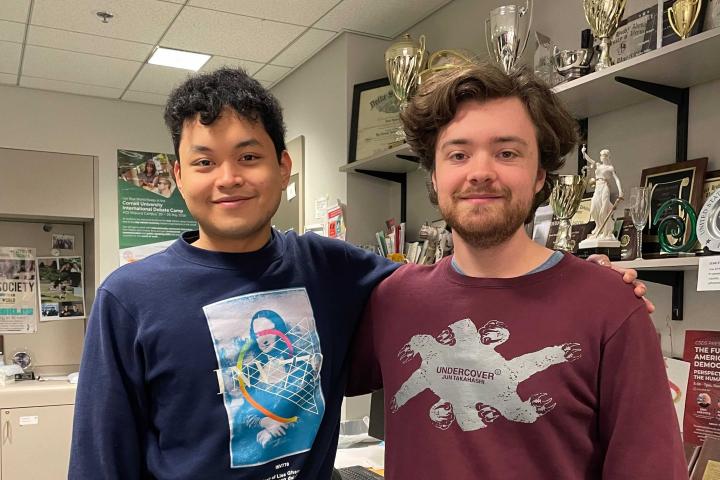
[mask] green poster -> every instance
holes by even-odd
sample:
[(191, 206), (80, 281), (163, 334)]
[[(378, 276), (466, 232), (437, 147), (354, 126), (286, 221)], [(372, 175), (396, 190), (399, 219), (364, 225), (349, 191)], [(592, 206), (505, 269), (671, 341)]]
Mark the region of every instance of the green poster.
[(184, 231), (197, 229), (197, 224), (190, 214), (182, 197), (176, 187), (173, 172), (174, 155), (126, 150), (118, 150), (118, 205), (120, 264), (130, 263), (162, 250), (175, 240)]

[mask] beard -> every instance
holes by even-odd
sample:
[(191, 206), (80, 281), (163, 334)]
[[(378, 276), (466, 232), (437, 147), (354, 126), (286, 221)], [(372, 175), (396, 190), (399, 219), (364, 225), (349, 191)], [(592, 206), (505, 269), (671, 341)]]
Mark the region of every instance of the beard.
[[(441, 203), (439, 208), (448, 226), (470, 245), (477, 248), (490, 248), (500, 245), (514, 235), (524, 224), (532, 207), (533, 196), (528, 200), (514, 198), (511, 191), (507, 188), (503, 188), (497, 191), (492, 191), (485, 189), (464, 191), (452, 195), (449, 205)], [(469, 205), (462, 201), (462, 195), (473, 194), (500, 194), (504, 197), (490, 205)]]

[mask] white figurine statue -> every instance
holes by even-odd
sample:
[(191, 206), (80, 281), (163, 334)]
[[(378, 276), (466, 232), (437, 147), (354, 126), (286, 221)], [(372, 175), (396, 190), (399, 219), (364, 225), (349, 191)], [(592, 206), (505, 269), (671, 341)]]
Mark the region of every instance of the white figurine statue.
[[(594, 183), (595, 189), (591, 201), (590, 214), (591, 218), (595, 223), (595, 227), (588, 237), (579, 244), (579, 248), (619, 247), (620, 243), (613, 234), (614, 224), (613, 212), (618, 204), (623, 198), (622, 186), (610, 159), (610, 151), (606, 149), (601, 150), (599, 162), (588, 156), (586, 146), (582, 146), (582, 153), (590, 168), (595, 168), (595, 178), (590, 180), (590, 184)], [(613, 178), (618, 190), (618, 197), (614, 203), (610, 201), (610, 188), (609, 183)]]

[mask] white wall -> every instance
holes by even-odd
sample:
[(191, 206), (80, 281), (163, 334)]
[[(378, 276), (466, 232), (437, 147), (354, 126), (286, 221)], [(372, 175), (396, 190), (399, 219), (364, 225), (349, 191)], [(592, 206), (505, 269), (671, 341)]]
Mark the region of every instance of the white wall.
[(172, 143), (163, 123), (161, 107), (148, 105), (0, 85), (0, 104), (2, 108), (0, 119), (0, 147), (97, 156), (99, 161), (98, 209), (95, 214), (96, 222), (96, 284), (118, 266), (118, 231), (116, 182), (117, 172), (116, 149), (127, 149), (172, 153)]

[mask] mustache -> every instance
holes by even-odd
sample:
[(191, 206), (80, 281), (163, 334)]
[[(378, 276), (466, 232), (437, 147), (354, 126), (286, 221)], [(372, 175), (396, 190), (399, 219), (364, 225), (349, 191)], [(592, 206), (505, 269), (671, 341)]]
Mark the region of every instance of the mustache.
[(512, 195), (510, 189), (506, 187), (499, 188), (477, 188), (469, 189), (454, 193), (452, 196), (455, 199), (459, 199), (467, 197), (473, 195), (477, 195), (500, 196), (506, 198), (511, 198)]

